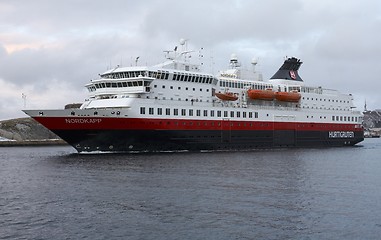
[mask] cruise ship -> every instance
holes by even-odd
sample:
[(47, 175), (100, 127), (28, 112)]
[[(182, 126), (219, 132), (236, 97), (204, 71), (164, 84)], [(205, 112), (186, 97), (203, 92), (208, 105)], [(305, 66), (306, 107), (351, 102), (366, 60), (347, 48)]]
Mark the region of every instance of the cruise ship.
[(242, 67), (236, 55), (232, 54), (229, 68), (216, 74), (205, 73), (202, 69), (202, 64), (190, 62), (192, 51), (188, 51), (186, 40), (181, 40), (181, 50), (166, 51), (166, 58), (161, 64), (150, 66), (137, 66), (116, 67), (103, 73), (85, 85), (89, 93), (88, 98), (80, 106), (68, 105), (65, 109), (33, 110), (22, 110), (28, 115), (59, 136), (79, 152), (156, 152), (179, 151), (236, 151), (263, 148), (318, 147), (352, 146), (364, 140), (361, 112), (355, 110), (352, 95), (318, 86), (307, 86), (298, 72), (302, 62), (294, 57), (286, 58), (281, 66), (269, 80), (264, 81), (262, 75), (255, 71), (256, 61), (252, 62), (253, 68), (249, 70)]

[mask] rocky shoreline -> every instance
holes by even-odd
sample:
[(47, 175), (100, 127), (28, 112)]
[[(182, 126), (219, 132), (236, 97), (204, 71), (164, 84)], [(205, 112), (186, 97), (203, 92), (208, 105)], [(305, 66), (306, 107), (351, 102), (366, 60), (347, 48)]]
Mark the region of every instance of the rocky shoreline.
[(62, 145), (66, 145), (68, 144), (64, 141), (60, 139), (48, 139), (44, 140), (30, 140), (20, 141), (16, 141), (8, 140), (10, 141), (4, 140), (6, 141), (0, 141), (0, 147), (6, 147), (25, 146), (49, 146)]
[(8, 120), (0, 121), (0, 147), (23, 146), (36, 146), (59, 145), (67, 145), (67, 143), (61, 139), (56, 135), (31, 118), (19, 118), (17, 119), (12, 119)]

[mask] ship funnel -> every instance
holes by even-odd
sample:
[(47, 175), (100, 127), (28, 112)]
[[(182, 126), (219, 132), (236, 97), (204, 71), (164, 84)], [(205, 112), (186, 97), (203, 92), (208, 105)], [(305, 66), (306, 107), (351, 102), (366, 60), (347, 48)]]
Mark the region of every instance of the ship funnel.
[(302, 63), (300, 60), (294, 57), (293, 57), (285, 60), (283, 64), (280, 68), (270, 79), (282, 79), (286, 80), (303, 81), (299, 75), (298, 72), (298, 70)]

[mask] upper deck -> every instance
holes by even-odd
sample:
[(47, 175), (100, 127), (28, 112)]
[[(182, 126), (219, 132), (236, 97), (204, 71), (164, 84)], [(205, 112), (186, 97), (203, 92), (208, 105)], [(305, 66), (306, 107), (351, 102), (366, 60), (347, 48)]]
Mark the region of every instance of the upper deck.
[[(130, 107), (123, 99), (132, 98), (153, 99), (168, 104), (203, 104), (208, 103), (212, 106), (219, 104), (227, 107), (232, 106), (250, 108), (288, 108), (296, 110), (317, 111), (339, 111), (348, 112), (354, 109), (352, 94), (343, 94), (335, 90), (318, 87), (306, 86), (298, 73), (301, 62), (295, 58), (286, 59), (284, 64), (272, 78), (267, 81), (262, 81), (262, 75), (254, 69), (256, 62), (252, 61), (253, 69), (248, 72), (243, 70), (236, 56), (232, 55), (230, 62), (230, 68), (215, 75), (201, 71), (201, 65), (189, 62), (191, 51), (184, 50), (180, 53), (173, 52), (172, 57), (167, 57), (165, 62), (152, 66), (145, 66), (117, 67), (101, 74), (99, 79), (95, 79), (86, 85), (89, 92), (89, 98), (82, 107), (87, 108), (112, 107), (116, 104), (120, 107)], [(296, 102), (290, 102), (273, 99), (269, 101), (249, 99), (247, 92), (249, 89), (288, 93), (300, 93), (300, 99)], [(214, 93), (227, 93), (239, 96), (235, 101), (225, 101), (218, 98)]]

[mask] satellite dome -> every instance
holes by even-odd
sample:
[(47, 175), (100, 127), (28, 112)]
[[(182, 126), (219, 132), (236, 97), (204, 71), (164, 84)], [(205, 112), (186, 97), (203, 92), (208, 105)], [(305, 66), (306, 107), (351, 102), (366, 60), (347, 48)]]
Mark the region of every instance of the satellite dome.
[(238, 58), (236, 54), (234, 53), (232, 53), (230, 59), (232, 61), (238, 61)]

